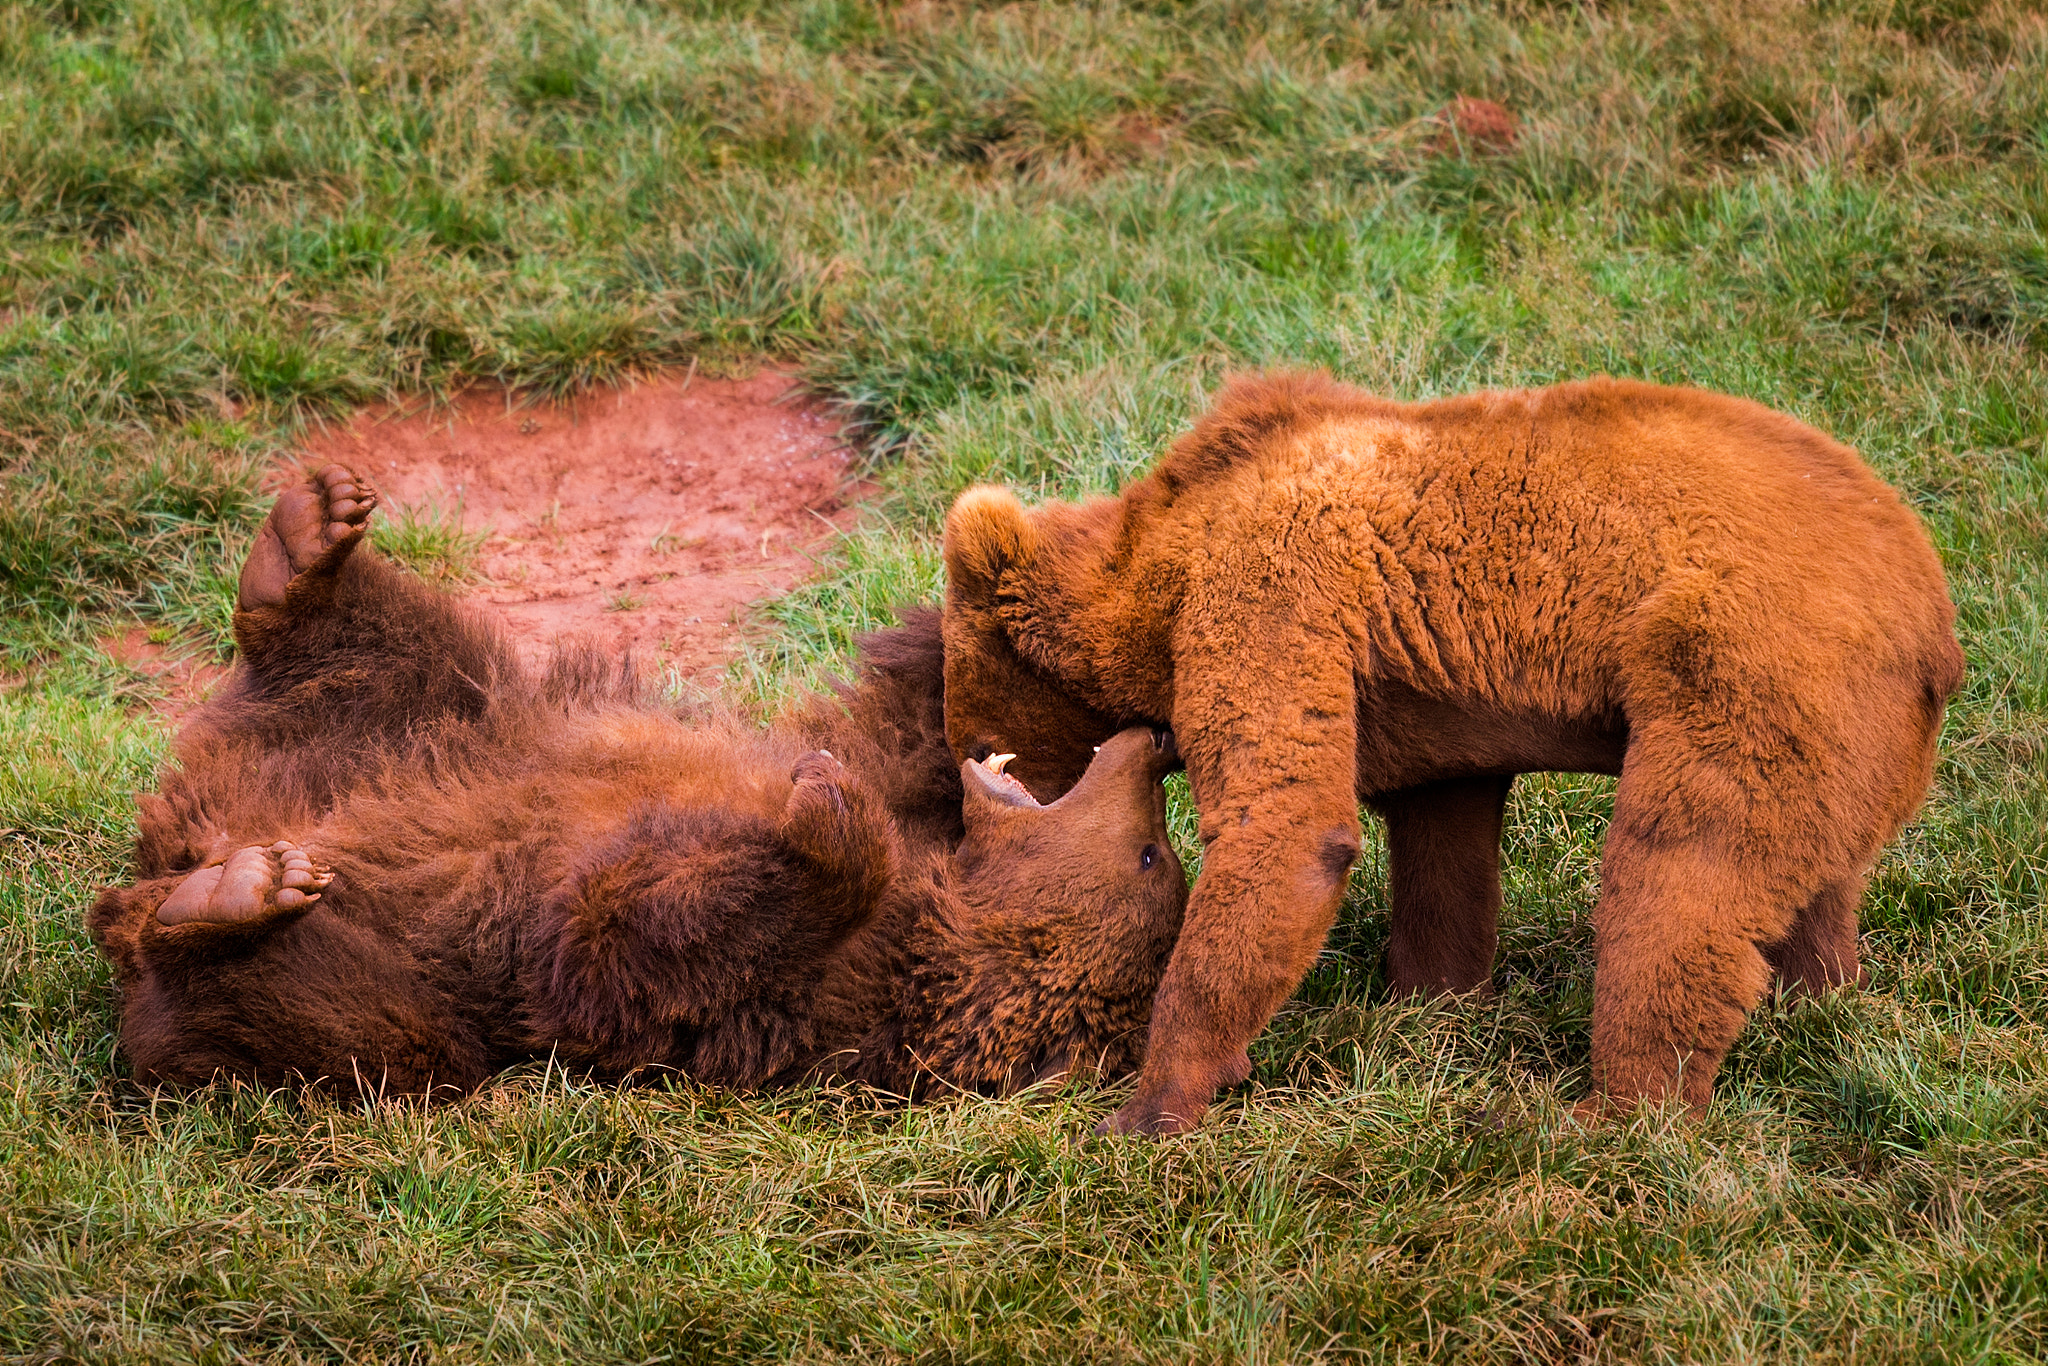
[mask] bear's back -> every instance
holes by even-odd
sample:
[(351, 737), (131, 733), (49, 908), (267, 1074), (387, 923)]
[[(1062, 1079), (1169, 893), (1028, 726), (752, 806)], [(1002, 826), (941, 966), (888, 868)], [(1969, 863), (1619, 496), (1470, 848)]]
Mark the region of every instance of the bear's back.
[(1484, 392), (1404, 405), (1313, 375), (1281, 374), (1238, 379), (1121, 503), (1121, 544), (1199, 564), (1212, 581), (1188, 602), (1234, 603), (1279, 562), (1351, 599), (1359, 650), (1429, 691), (1518, 675), (1540, 661), (1559, 692), (1591, 706), (1609, 700), (1634, 628), (1672, 595), (1717, 598), (1725, 616), (1767, 601), (1780, 658), (1802, 654), (1801, 640), (1821, 634), (1910, 668), (1949, 672), (1951, 615), (1939, 562), (1911, 510), (1851, 449), (1788, 416), (1734, 396), (1601, 377), (1542, 389)]
[(1898, 507), (1896, 495), (1873, 474), (1855, 451), (1791, 417), (1741, 397), (1602, 376), (1545, 388), (1483, 391), (1408, 404), (1381, 398), (1316, 374), (1284, 373), (1235, 379), (1218, 394), (1213, 405), (1155, 466), (1145, 493), (1183, 496), (1237, 481), (1266, 479), (1303, 465), (1333, 470), (1362, 463), (1407, 486), (1430, 483), (1446, 473), (1482, 482), (1490, 472), (1520, 480), (1532, 471), (1545, 471), (1561, 485), (1629, 493), (1641, 507), (1701, 505), (1787, 508), (1806, 514), (1876, 501)]

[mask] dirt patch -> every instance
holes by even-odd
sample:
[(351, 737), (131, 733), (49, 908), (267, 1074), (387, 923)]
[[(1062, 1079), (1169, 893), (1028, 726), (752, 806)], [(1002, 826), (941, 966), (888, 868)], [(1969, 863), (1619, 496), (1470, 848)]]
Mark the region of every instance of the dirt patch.
[(1513, 150), (1519, 138), (1519, 120), (1510, 109), (1494, 101), (1460, 95), (1437, 116), (1441, 129), (1430, 142), (1431, 150), (1439, 154), (1449, 154), (1458, 151), (1503, 154)]
[(473, 391), (430, 411), (368, 410), (306, 443), (306, 463), (349, 462), (373, 478), (386, 498), (379, 518), (454, 519), (483, 537), (474, 596), (498, 606), (523, 654), (536, 659), (557, 635), (580, 634), (651, 661), (663, 661), (702, 686), (714, 686), (737, 645), (751, 604), (798, 584), (811, 566), (811, 552), (854, 518), (851, 505), (867, 488), (849, 481), (849, 451), (829, 415), (799, 399), (796, 381), (786, 373), (766, 370), (744, 381), (668, 375), (627, 388), (585, 393), (570, 403), (518, 405), (501, 391)]
[(146, 627), (137, 626), (100, 638), (98, 644), (111, 660), (148, 678), (155, 686), (147, 692), (149, 710), (175, 724), (205, 699), (229, 668), (208, 650), (196, 650), (188, 643), (167, 644), (152, 640)]

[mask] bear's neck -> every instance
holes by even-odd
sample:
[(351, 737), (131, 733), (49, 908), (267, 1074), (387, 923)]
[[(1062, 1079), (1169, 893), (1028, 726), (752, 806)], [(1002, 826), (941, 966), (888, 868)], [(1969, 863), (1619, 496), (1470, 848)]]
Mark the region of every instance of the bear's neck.
[(962, 898), (951, 859), (935, 858), (903, 871), (899, 899), (905, 918), (900, 932), (891, 1008), (870, 1031), (860, 1053), (861, 1079), (912, 1098), (934, 1089), (1001, 1095), (1030, 1082), (1050, 1041), (1042, 1036), (1045, 1013), (1018, 1009), (1020, 1002), (1010, 998), (1019, 986), (978, 962), (975, 913)]
[(820, 982), (813, 1016), (816, 1070), (913, 1098), (933, 1083), (977, 1089), (984, 1055), (995, 1041), (977, 1038), (977, 1005), (971, 998), (959, 927), (964, 910), (951, 884), (950, 860), (941, 854), (906, 858), (878, 915), (842, 946)]
[(806, 1071), (843, 1077), (902, 1095), (911, 1095), (917, 1071), (905, 1039), (906, 997), (911, 981), (910, 960), (916, 922), (925, 914), (926, 890), (933, 879), (924, 859), (906, 860), (875, 918), (840, 945), (817, 985), (810, 1022), (814, 1048)]

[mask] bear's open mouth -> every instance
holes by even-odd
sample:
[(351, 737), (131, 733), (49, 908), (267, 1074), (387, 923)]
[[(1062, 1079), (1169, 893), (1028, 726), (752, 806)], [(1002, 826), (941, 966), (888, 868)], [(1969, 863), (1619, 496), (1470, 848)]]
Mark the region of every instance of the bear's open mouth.
[(1016, 758), (1016, 754), (999, 754), (975, 761), (975, 766), (985, 773), (984, 783), (991, 793), (1012, 804), (1036, 807), (1041, 805), (1021, 781), (1005, 772), (1007, 765)]

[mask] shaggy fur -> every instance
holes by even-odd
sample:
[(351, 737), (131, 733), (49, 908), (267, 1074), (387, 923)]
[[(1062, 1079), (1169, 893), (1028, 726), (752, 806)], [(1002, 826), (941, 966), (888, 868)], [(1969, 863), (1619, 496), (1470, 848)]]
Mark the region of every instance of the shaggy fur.
[(1311, 374), (1238, 378), (1152, 472), (1117, 499), (1025, 510), (1005, 491), (974, 488), (958, 499), (947, 522), (946, 715), (955, 754), (1017, 750), (1016, 775), (1048, 797), (1081, 773), (1092, 743), (1134, 721), (1172, 724), (1200, 811), (1206, 861), (1158, 998), (1138, 1094), (1109, 1123), (1116, 1130), (1165, 1131), (1197, 1122), (1217, 1088), (1246, 1076), (1245, 1046), (1299, 981), (1333, 922), (1358, 837), (1361, 797), (1387, 819), (1391, 873), (1390, 975), (1397, 992), (1467, 991), (1486, 984), (1495, 950), (1501, 810), (1514, 774), (1542, 769), (1619, 774), (1596, 919), (1595, 1105), (1676, 1094), (1703, 1108), (1722, 1057), (1771, 975), (1813, 988), (1856, 978), (1856, 905), (1870, 865), (1927, 791), (1943, 709), (1963, 675), (1941, 568), (1913, 514), (1850, 450), (1789, 418), (1736, 398), (1609, 379), (1409, 405), (1382, 400)]
[(142, 800), (136, 883), (101, 894), (88, 925), (120, 977), (123, 1048), (142, 1080), (189, 1085), (224, 1076), (386, 1094), (462, 1094), (514, 1060), (549, 1054), (614, 1075), (669, 1068), (709, 1081), (750, 1086), (834, 1072), (908, 1094), (927, 1083), (997, 1092), (1076, 1068), (1112, 1073), (1136, 1066), (1149, 1004), (1185, 908), (1185, 882), (1167, 841), (1162, 776), (1177, 763), (1170, 735), (1141, 728), (1110, 739), (1071, 796), (1048, 807), (982, 764), (956, 765), (943, 742), (940, 622), (928, 609), (866, 642), (859, 678), (769, 732), (733, 720), (691, 726), (640, 697), (625, 670), (589, 652), (564, 652), (543, 678), (530, 679), (485, 618), (386, 565), (360, 543), (375, 494), (337, 467), (283, 494), (246, 566), (235, 627), (242, 660), (221, 693), (191, 718), (156, 793)]

